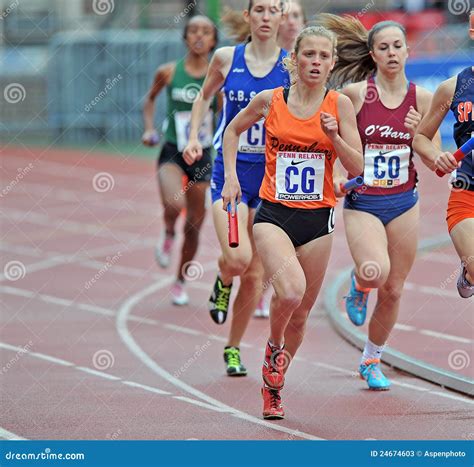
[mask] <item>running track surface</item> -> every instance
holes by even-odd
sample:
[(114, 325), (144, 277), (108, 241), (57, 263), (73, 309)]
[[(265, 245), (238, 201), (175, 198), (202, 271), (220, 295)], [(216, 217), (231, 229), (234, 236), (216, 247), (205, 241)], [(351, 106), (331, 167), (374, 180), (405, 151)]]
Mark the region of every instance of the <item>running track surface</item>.
[[(287, 376), (287, 384), (282, 393), (287, 415), (283, 422), (261, 421), (260, 370), (269, 321), (253, 319), (242, 346), (243, 359), (250, 372), (248, 378), (232, 379), (225, 376), (222, 355), (229, 323), (219, 327), (209, 319), (206, 303), (216, 272), (217, 242), (209, 215), (206, 221), (192, 281), (188, 282), (192, 305), (180, 308), (171, 306), (168, 291), (173, 280), (175, 261), (167, 272), (157, 268), (153, 253), (161, 222), (153, 161), (83, 151), (47, 150), (16, 146), (2, 149), (2, 254), (0, 344), (1, 399), (0, 438), (53, 439), (473, 439), (471, 399), (390, 368), (384, 368), (394, 384), (391, 392), (371, 393), (356, 375), (360, 352), (339, 337), (331, 327), (319, 298), (308, 322), (307, 336)], [(404, 294), (399, 321), (389, 344), (396, 349), (434, 365), (472, 377), (473, 302), (458, 298), (455, 283), (459, 263), (452, 247), (445, 244), (418, 257)], [(444, 213), (448, 194), (447, 180), (437, 180), (418, 165), (421, 172), (422, 221), (419, 238), (426, 239), (445, 235)], [(325, 284), (350, 265), (339, 206), (331, 261)]]

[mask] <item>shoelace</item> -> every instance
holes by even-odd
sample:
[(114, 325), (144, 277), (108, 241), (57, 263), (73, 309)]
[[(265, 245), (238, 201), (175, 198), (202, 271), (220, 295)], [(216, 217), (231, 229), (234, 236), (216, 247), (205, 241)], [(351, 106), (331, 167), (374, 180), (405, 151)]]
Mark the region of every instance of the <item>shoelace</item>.
[(227, 352), (228, 358), (228, 365), (231, 366), (236, 366), (234, 367), (240, 366), (241, 362), (240, 361), (240, 352), (235, 349), (233, 349)]
[(270, 402), (271, 408), (276, 410), (280, 409), (281, 403), (281, 397), (278, 390), (273, 389), (269, 389), (270, 396)]
[(222, 287), (217, 295), (216, 304), (216, 308), (223, 311), (227, 310), (229, 302), (230, 295), (231, 289), (230, 291), (230, 287)]
[(356, 305), (360, 310), (366, 305), (368, 297), (368, 293), (357, 291), (356, 298), (355, 296), (356, 301)]

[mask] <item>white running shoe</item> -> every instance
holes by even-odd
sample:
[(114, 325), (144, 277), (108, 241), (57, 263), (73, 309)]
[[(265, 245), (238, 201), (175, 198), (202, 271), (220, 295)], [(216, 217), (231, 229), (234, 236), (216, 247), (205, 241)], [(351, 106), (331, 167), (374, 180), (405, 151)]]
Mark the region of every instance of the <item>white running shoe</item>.
[(474, 295), (474, 284), (472, 284), (467, 280), (466, 275), (467, 271), (466, 268), (463, 263), (461, 263), (462, 267), (459, 277), (457, 281), (457, 287), (459, 295), (463, 298), (469, 298)]
[(173, 285), (170, 292), (172, 298), (172, 302), (174, 305), (181, 306), (187, 305), (189, 303), (189, 299), (188, 295), (185, 290), (185, 284), (178, 279)]
[(174, 244), (174, 237), (167, 235), (164, 230), (161, 235), (160, 240), (156, 247), (155, 251), (155, 255), (157, 263), (163, 268), (167, 268), (170, 265), (172, 249)]
[(270, 314), (270, 312), (269, 308), (266, 303), (263, 296), (262, 296), (259, 301), (255, 310), (254, 315), (255, 318), (269, 318)]

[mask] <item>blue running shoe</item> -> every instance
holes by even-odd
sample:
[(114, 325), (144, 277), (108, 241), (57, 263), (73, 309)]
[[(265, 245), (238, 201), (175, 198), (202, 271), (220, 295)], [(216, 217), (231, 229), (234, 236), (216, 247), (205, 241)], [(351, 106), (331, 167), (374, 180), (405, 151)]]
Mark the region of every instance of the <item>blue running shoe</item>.
[(366, 381), (368, 385), (369, 389), (382, 391), (385, 390), (389, 390), (391, 384), (389, 380), (385, 377), (381, 370), (380, 365), (380, 359), (369, 359), (359, 366), (359, 371), (360, 377)]
[(364, 292), (357, 289), (355, 279), (355, 274), (354, 269), (351, 273), (351, 286), (350, 291), (348, 296), (344, 297), (346, 299), (345, 303), (346, 311), (352, 323), (357, 326), (361, 326), (365, 323), (369, 295), (369, 291)]

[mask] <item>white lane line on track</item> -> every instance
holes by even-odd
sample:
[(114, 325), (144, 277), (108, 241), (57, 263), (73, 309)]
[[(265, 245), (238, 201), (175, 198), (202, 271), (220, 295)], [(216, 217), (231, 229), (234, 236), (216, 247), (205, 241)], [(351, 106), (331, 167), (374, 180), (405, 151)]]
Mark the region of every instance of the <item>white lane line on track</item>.
[[(430, 394), (450, 399), (469, 404), (474, 404), (474, 401), (466, 397), (466, 398), (448, 393), (428, 389), (418, 386), (406, 383), (403, 383), (396, 381), (391, 380), (392, 385), (398, 386), (419, 391), (423, 391)], [(332, 365), (316, 362), (311, 362), (314, 366), (332, 370), (353, 376), (358, 375), (358, 372), (349, 370)]]
[(5, 429), (0, 427), (0, 439), (11, 440), (9, 441), (18, 440), (26, 440), (26, 438), (21, 437)]
[(75, 366), (75, 369), (93, 375), (107, 379), (116, 381), (120, 381), (121, 379), (122, 378), (103, 372), (99, 371), (86, 367), (79, 366)]
[[(257, 418), (233, 408), (207, 396), (205, 396), (209, 403), (205, 403), (187, 397), (173, 396), (174, 399), (193, 404), (209, 410), (228, 414), (246, 421), (292, 435), (294, 437), (299, 437), (304, 439), (317, 440), (323, 439), (300, 431), (287, 428), (283, 426), (275, 425), (263, 420)], [(114, 380), (119, 381), (123, 384), (157, 394), (162, 395), (172, 395), (172, 393), (131, 381), (124, 381), (117, 377), (113, 377)], [(94, 376), (105, 377), (106, 374), (108, 380), (113, 375), (110, 375), (92, 370), (86, 367), (79, 367), (67, 361), (75, 369), (85, 372)], [(27, 351), (23, 348), (0, 342), (0, 348), (5, 348), (13, 351), (26, 353), (34, 357), (38, 357), (35, 353)], [(192, 391), (197, 394), (204, 394), (192, 387)], [(184, 383), (182, 387), (191, 387)], [(18, 437), (17, 439), (23, 439)]]
[(131, 381), (122, 381), (123, 384), (128, 386), (142, 389), (146, 391), (161, 395), (171, 395), (172, 393), (156, 388), (138, 383)]
[(185, 396), (173, 396), (174, 399), (177, 399), (206, 409), (216, 411), (222, 413), (232, 413), (227, 410), (214, 406), (216, 405), (211, 405), (195, 399), (189, 398)]
[(70, 362), (54, 357), (37, 352), (30, 352), (31, 355), (38, 358), (54, 363), (60, 365), (69, 367), (74, 366), (74, 364)]
[(404, 290), (413, 291), (419, 293), (424, 293), (433, 296), (440, 296), (459, 299), (458, 293), (453, 290), (449, 290), (443, 289), (439, 287), (426, 286), (413, 283), (407, 281), (404, 286)]
[(127, 327), (128, 317), (132, 310), (142, 299), (171, 284), (175, 278), (167, 278), (160, 282), (155, 283), (140, 291), (130, 296), (120, 307), (117, 317), (116, 325), (118, 333), (122, 341), (131, 352), (153, 372), (173, 385), (199, 399), (209, 404), (229, 412), (233, 415), (255, 424), (261, 425), (276, 431), (282, 432), (306, 439), (317, 440), (322, 439), (307, 433), (301, 432), (279, 425), (275, 425), (271, 423), (240, 411), (223, 403), (200, 391), (175, 377), (157, 364), (135, 341)]
[(407, 331), (416, 331), (416, 329), (414, 326), (401, 324), (402, 323), (396, 323), (394, 326), (395, 329)]
[[(145, 318), (129, 315), (128, 320), (146, 324), (162, 326), (174, 331), (189, 334), (192, 329), (161, 322)], [(112, 310), (98, 307), (86, 304), (81, 304), (71, 301), (70, 306), (76, 307), (85, 311), (112, 317), (118, 315)], [(0, 292), (8, 293), (14, 295), (32, 298), (42, 299), (43, 294), (37, 294), (28, 290), (18, 289), (14, 287), (0, 286)], [(329, 369), (344, 372), (351, 375), (357, 374), (356, 371), (347, 370), (322, 363), (313, 363), (314, 365)], [(392, 384), (420, 391), (424, 391), (427, 389), (406, 383), (396, 382)], [(206, 334), (195, 331), (207, 338), (226, 343), (227, 339), (219, 336)], [(471, 403), (468, 399), (463, 399), (459, 397), (452, 396), (447, 393), (447, 397), (464, 402)], [(253, 344), (241, 343), (241, 347), (250, 348), (254, 348)], [(296, 356), (295, 361), (307, 362), (307, 360), (302, 357)], [(431, 393), (441, 396), (443, 393), (435, 391), (427, 390)]]
[[(1, 156), (3, 160), (2, 166), (7, 169), (10, 165), (12, 170), (18, 171), (17, 163), (23, 161), (24, 164), (31, 163), (35, 165), (35, 172), (43, 173), (49, 176), (56, 176), (60, 178), (67, 178), (77, 182), (79, 180), (91, 184), (94, 176), (104, 170), (85, 167), (75, 164), (67, 164), (42, 160), (42, 158), (26, 157), (11, 154), (9, 155), (5, 154)], [(144, 189), (144, 182), (147, 182), (143, 175), (126, 175), (121, 173), (111, 174), (114, 180), (117, 185), (128, 186), (133, 182), (137, 184), (137, 188)], [(156, 185), (155, 176), (154, 174), (149, 177), (150, 187), (150, 192), (156, 193)], [(14, 161), (12, 165), (9, 161)]]
[(94, 235), (92, 236), (127, 242), (142, 238), (144, 242), (152, 242), (156, 245), (156, 238), (144, 237), (140, 237), (140, 233), (121, 231), (114, 227), (101, 224), (91, 224), (63, 219), (54, 218), (48, 215), (34, 212), (29, 212), (11, 208), (2, 208), (2, 212), (5, 216), (7, 220), (19, 222), (27, 222), (32, 224), (61, 230), (77, 234)]
[[(58, 254), (45, 260), (25, 265), (26, 273), (28, 274), (51, 268), (51, 267), (63, 264), (68, 264), (72, 262), (78, 265), (83, 265), (90, 268), (89, 261), (93, 261), (89, 259), (91, 257), (112, 254), (117, 254), (120, 250), (125, 249), (123, 245), (115, 244), (117, 245), (111, 245), (99, 247), (91, 250), (75, 253), (77, 254)], [(127, 251), (141, 248), (145, 245), (143, 243), (134, 242), (126, 245)], [(103, 268), (105, 264), (98, 261), (94, 261), (94, 267), (97, 271)], [(8, 246), (2, 245), (0, 250), (12, 252)], [(0, 282), (6, 279), (4, 272), (0, 276)], [(19, 254), (28, 254), (26, 253), (22, 253), (21, 250), (17, 250)], [(114, 264), (114, 269), (119, 266)], [(46, 256), (52, 256), (49, 252)]]
[(471, 339), (465, 338), (444, 333), (440, 333), (435, 331), (423, 329), (419, 331), (422, 334), (438, 338), (466, 344), (472, 344), (474, 341)]
[(202, 333), (198, 331), (193, 329), (175, 325), (173, 324), (165, 324), (163, 327), (166, 329), (168, 329), (180, 332), (186, 334), (197, 336), (201, 335)]
[[(27, 188), (25, 191), (30, 195), (41, 197), (49, 196), (56, 201), (60, 201), (70, 203), (84, 202), (89, 203), (100, 204), (100, 198), (95, 194), (91, 194), (87, 195), (82, 192), (68, 189), (54, 187), (44, 184), (23, 180), (21, 185)], [(156, 209), (156, 204), (148, 203), (134, 202), (131, 199), (115, 197), (113, 200), (108, 199), (106, 205), (119, 210), (129, 209), (142, 214), (148, 214)]]

